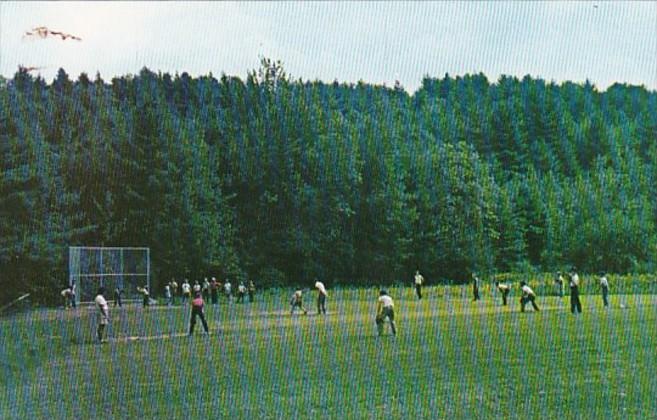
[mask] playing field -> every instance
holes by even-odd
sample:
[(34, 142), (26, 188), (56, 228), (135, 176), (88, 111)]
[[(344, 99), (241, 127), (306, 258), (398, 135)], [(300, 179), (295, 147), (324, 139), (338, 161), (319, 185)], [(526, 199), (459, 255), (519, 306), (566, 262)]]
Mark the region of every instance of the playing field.
[(99, 345), (92, 340), (95, 327), (94, 309), (32, 311), (0, 320), (0, 419), (54, 418), (350, 418), (657, 418), (657, 299), (653, 296), (611, 296), (611, 309), (603, 310), (600, 296), (583, 296), (584, 314), (576, 317), (568, 312), (568, 298), (538, 297), (541, 312), (520, 313), (517, 297), (511, 296), (508, 308), (488, 295), (474, 305), (467, 297), (443, 295), (443, 289), (425, 289), (426, 299), (417, 302), (410, 288), (390, 291), (396, 302), (398, 337), (377, 337), (373, 320), (377, 290), (329, 291), (328, 316), (316, 316), (312, 298), (307, 293), (304, 304), (311, 309), (309, 315), (289, 315), (289, 293), (258, 295), (255, 304), (226, 304), (205, 307), (212, 335), (204, 336), (199, 322), (194, 338), (186, 335), (190, 310), (186, 307), (154, 307), (144, 310), (135, 304), (119, 310), (111, 307), (110, 343)]

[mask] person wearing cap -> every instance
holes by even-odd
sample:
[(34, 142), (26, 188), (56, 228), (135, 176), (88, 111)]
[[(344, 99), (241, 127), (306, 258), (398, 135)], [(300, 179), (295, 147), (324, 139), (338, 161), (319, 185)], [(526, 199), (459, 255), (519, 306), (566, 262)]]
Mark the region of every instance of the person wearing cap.
[(219, 284), (214, 276), (212, 279), (210, 283), (211, 299), (213, 305), (216, 305), (218, 302), (218, 294)]
[(557, 287), (557, 292), (560, 298), (564, 296), (564, 289), (565, 281), (563, 276), (561, 272), (557, 271), (555, 278), (555, 283)]
[(416, 292), (418, 299), (422, 300), (422, 286), (424, 282), (424, 278), (417, 269), (414, 277), (414, 281)]
[(600, 275), (600, 285), (602, 290), (602, 294), (603, 302), (604, 307), (608, 307), (608, 293), (609, 287), (608, 280), (607, 276), (605, 272), (601, 272)]
[(533, 290), (524, 282), (524, 281), (520, 283), (521, 287), (522, 293), (520, 301), (521, 305), (521, 312), (525, 312), (525, 306), (529, 301), (536, 312), (540, 310), (535, 302), (536, 296)]
[(579, 291), (580, 279), (573, 265), (569, 274), (570, 280), (569, 282), (571, 295), (570, 297), (571, 309), (571, 313), (582, 313), (582, 307), (581, 302), (579, 296)]
[(325, 286), (322, 282), (316, 280), (314, 287), (318, 290), (317, 303), (317, 313), (320, 314), (322, 313), (326, 315), (326, 306), (325, 308), (326, 299), (328, 296)]
[(392, 298), (388, 295), (387, 291), (381, 290), (378, 297), (377, 306), (377, 313), (375, 319), (377, 327), (378, 334), (380, 337), (383, 333), (384, 324), (386, 319), (389, 319), (392, 333), (396, 337), (396, 326), (394, 320), (394, 302)]
[(479, 279), (476, 273), (472, 273), (473, 283), (473, 301), (477, 301), (480, 300), (479, 289)]
[(495, 285), (502, 296), (502, 300), (503, 306), (507, 306), (507, 297), (510, 291), (510, 287), (509, 285), (505, 283), (501, 283), (497, 281), (496, 280)]
[(98, 319), (97, 330), (97, 334), (98, 342), (101, 343), (103, 342), (104, 331), (109, 322), (109, 305), (104, 297), (105, 289), (104, 287), (100, 287), (94, 300), (96, 306), (98, 310), (97, 321)]
[(190, 324), (189, 335), (192, 337), (195, 326), (197, 316), (201, 319), (204, 329), (207, 335), (210, 335), (209, 330), (207, 322), (204, 315), (204, 303), (201, 292), (196, 292), (192, 300), (191, 305), (192, 310), (190, 320)]
[(298, 308), (302, 310), (305, 316), (306, 313), (307, 315), (307, 310), (303, 307), (302, 298), (302, 291), (301, 289), (297, 289), (293, 294), (291, 300), (290, 299), (291, 309), (291, 314), (294, 314), (295, 309)]

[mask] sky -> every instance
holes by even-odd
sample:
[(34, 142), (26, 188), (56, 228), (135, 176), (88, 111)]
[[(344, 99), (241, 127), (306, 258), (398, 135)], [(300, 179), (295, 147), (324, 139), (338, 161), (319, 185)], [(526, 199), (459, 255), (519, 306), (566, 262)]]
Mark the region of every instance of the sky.
[[(446, 73), (454, 76), (482, 72), (493, 82), (503, 74), (521, 77), (527, 74), (547, 80), (583, 82), (588, 79), (601, 90), (616, 82), (642, 85), (657, 91), (657, 1), (635, 2), (624, 1), (550, 2), (448, 2), (255, 2), (0, 2), (0, 76), (12, 77), (19, 65), (42, 67), (38, 72), (50, 83), (60, 66), (74, 79), (83, 71), (93, 78), (98, 71), (106, 81), (115, 76), (138, 73), (144, 65), (154, 71), (188, 73), (194, 76), (212, 73), (217, 77), (223, 73), (242, 77), (259, 66), (259, 56), (281, 60), (287, 73), (296, 79), (371, 83), (393, 85), (396, 79), (409, 91), (417, 90), (424, 76), (441, 77)], [(82, 41), (23, 37), (24, 32), (39, 26), (80, 36)]]

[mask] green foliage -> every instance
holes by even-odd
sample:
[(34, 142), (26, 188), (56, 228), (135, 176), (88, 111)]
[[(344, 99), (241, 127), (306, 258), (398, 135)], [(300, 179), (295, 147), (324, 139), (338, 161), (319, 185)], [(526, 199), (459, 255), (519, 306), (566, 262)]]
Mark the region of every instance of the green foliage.
[(491, 84), (483, 74), (423, 80), (422, 87), (411, 96), (400, 87), (296, 81), (287, 76), (281, 62), (263, 58), (261, 68), (248, 73), (247, 78), (156, 74), (147, 69), (106, 82), (97, 75), (93, 82), (84, 74), (72, 82), (62, 69), (50, 85), (22, 71), (0, 85), (0, 271), (8, 285), (0, 294), (51, 288), (65, 283), (67, 245), (151, 246), (155, 287), (172, 276), (227, 276), (271, 285), (308, 284), (317, 276), (328, 283), (370, 284), (408, 281), (418, 267), (430, 282), (468, 280), (470, 272), (545, 270), (574, 263), (584, 272), (648, 272), (657, 268), (657, 160), (657, 93), (638, 87), (616, 84), (603, 93), (588, 83), (559, 85), (528, 77), (521, 80), (505, 76)]

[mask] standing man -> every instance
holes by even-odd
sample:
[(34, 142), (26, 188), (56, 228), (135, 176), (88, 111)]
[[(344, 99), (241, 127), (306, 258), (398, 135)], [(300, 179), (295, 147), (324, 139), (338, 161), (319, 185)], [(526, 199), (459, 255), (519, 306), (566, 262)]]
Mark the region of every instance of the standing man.
[(178, 289), (178, 285), (174, 278), (172, 278), (170, 283), (172, 296), (172, 304), (175, 305), (176, 303), (175, 298), (178, 293), (179, 293)]
[(237, 302), (242, 303), (244, 302), (244, 298), (246, 294), (247, 290), (246, 287), (242, 281), (239, 284), (237, 291)]
[(206, 301), (210, 299), (209, 297), (210, 291), (210, 284), (208, 281), (207, 277), (205, 277), (202, 286), (202, 290), (204, 301)]
[(529, 301), (536, 312), (540, 310), (539, 309), (535, 302), (536, 296), (532, 289), (531, 289), (524, 281), (520, 283), (522, 292), (522, 295), (520, 300), (521, 306), (521, 312), (525, 312), (525, 306)]
[(227, 298), (230, 303), (231, 297), (231, 292), (232, 286), (228, 278), (226, 281), (224, 284), (224, 291)]
[(582, 313), (582, 307), (581, 302), (579, 296), (579, 291), (580, 279), (573, 265), (569, 274), (570, 278), (570, 283), (569, 281), (571, 295), (570, 299), (571, 307), (571, 313)]
[(201, 286), (198, 281), (199, 280), (196, 280), (192, 288), (192, 290), (194, 294), (195, 295), (201, 291)]
[(559, 296), (559, 297), (563, 297), (564, 293), (564, 289), (565, 281), (560, 271), (557, 271), (555, 279), (555, 283), (557, 287), (557, 292)]
[(192, 336), (196, 322), (196, 316), (200, 317), (202, 323), (205, 331), (208, 336), (210, 335), (208, 325), (205, 318), (204, 313), (204, 302), (202, 296), (200, 292), (196, 292), (193, 300), (191, 306), (192, 310), (190, 320), (190, 324), (189, 335)]
[(424, 282), (424, 278), (423, 277), (420, 273), (417, 269), (414, 278), (414, 282), (417, 296), (420, 301), (422, 298), (422, 286)]
[(137, 291), (141, 293), (143, 298), (142, 303), (143, 301), (143, 307), (145, 308), (149, 306), (150, 294), (147, 286), (145, 285), (146, 286), (140, 288), (138, 286)]
[(602, 290), (602, 294), (603, 302), (604, 307), (608, 307), (608, 293), (609, 287), (608, 280), (607, 276), (605, 272), (601, 272), (600, 275), (601, 275), (600, 280), (600, 285)]
[(303, 307), (302, 298), (302, 291), (301, 289), (297, 289), (293, 294), (290, 302), (291, 306), (291, 314), (294, 314), (295, 309), (298, 308), (302, 310), (305, 316), (307, 314), (307, 310)]
[(328, 295), (324, 285), (322, 282), (316, 280), (314, 287), (318, 290), (317, 305), (317, 309), (318, 315), (322, 313), (325, 315), (327, 314), (325, 306), (326, 299)]
[(254, 302), (254, 294), (256, 289), (253, 281), (251, 279), (249, 282), (248, 288), (249, 302), (252, 303)]
[(218, 301), (218, 289), (219, 285), (215, 277), (212, 277), (212, 280), (210, 284), (211, 296), (211, 300), (213, 305), (216, 305)]
[(166, 284), (165, 287), (165, 298), (167, 301), (167, 306), (172, 306), (172, 297), (171, 288), (170, 284)]
[(189, 283), (187, 279), (184, 279), (184, 281), (182, 284), (182, 301), (184, 305), (187, 301), (187, 300), (191, 298), (191, 288)]
[(109, 322), (109, 307), (107, 302), (104, 296), (105, 289), (101, 286), (98, 291), (96, 296), (94, 300), (98, 311), (98, 315), (97, 336), (99, 343), (103, 343), (103, 339), (104, 331), (106, 326)]
[(394, 320), (394, 304), (393, 299), (389, 296), (385, 290), (381, 290), (379, 296), (377, 304), (377, 313), (375, 319), (377, 326), (378, 334), (380, 337), (383, 333), (384, 323), (386, 318), (389, 319), (392, 332), (393, 335), (396, 336), (396, 326)]
[(477, 301), (480, 300), (479, 289), (479, 279), (476, 273), (472, 273), (473, 283), (473, 301)]
[(122, 293), (123, 291), (117, 286), (114, 291), (114, 306), (122, 307)]
[(507, 305), (507, 297), (510, 291), (510, 287), (509, 285), (505, 283), (501, 283), (496, 281), (495, 284), (502, 296), (503, 307)]

